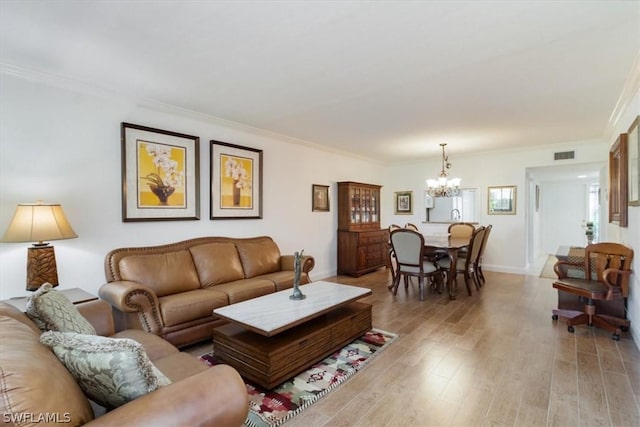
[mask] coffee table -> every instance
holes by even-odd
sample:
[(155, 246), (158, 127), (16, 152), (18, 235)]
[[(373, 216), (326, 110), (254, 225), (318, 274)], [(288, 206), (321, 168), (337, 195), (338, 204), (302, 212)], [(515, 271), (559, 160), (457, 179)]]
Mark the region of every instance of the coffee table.
[(231, 365), (244, 377), (268, 389), (272, 388), (307, 368), (371, 329), (371, 305), (356, 301), (371, 294), (370, 289), (321, 281), (299, 287), (306, 296), (304, 300), (290, 300), (291, 289), (278, 292), (216, 309), (213, 314), (230, 322), (225, 325), (215, 328), (213, 332), (214, 355), (219, 361)]

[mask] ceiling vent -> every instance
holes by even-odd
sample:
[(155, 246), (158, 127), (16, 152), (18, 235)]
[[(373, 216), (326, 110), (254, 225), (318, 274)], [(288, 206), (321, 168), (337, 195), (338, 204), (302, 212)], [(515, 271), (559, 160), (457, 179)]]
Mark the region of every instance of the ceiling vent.
[(558, 152), (554, 153), (554, 160), (562, 160), (575, 159), (575, 151), (566, 151), (564, 152)]

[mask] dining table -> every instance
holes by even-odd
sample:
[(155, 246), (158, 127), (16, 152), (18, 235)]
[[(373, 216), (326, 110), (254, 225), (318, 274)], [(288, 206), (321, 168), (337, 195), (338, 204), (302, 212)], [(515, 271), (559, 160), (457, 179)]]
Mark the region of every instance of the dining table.
[(453, 237), (449, 235), (424, 235), (424, 240), (425, 252), (446, 252), (451, 260), (446, 283), (450, 299), (455, 301), (457, 288), (456, 283), (456, 268), (459, 250), (461, 251), (469, 248), (471, 237)]

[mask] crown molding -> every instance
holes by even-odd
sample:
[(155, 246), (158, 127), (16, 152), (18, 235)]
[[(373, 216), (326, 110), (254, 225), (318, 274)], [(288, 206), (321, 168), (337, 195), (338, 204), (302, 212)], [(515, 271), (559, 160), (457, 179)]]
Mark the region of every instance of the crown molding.
[(385, 164), (384, 161), (356, 154), (317, 143), (240, 123), (181, 107), (146, 98), (136, 98), (128, 94), (87, 82), (44, 72), (0, 61), (0, 73), (21, 79), (94, 96), (110, 98), (116, 101), (131, 103), (142, 108), (179, 116), (220, 126), (263, 137), (335, 154), (378, 164)]
[(624, 113), (630, 106), (633, 100), (640, 92), (640, 52), (636, 57), (632, 68), (624, 84), (623, 89), (613, 110), (610, 116), (604, 135), (606, 141), (615, 141), (619, 133), (618, 129), (627, 128), (621, 125), (620, 121)]

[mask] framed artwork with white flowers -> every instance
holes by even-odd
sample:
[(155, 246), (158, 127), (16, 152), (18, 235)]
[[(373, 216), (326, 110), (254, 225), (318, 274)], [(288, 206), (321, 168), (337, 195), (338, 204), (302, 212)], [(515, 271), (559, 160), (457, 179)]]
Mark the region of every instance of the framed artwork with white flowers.
[(194, 220), (200, 219), (199, 152), (199, 137), (123, 122), (121, 128), (122, 170), (122, 218), (124, 222), (145, 221)]
[(262, 179), (263, 171), (262, 158), (263, 152), (262, 150), (211, 140), (210, 145), (210, 159), (211, 163), (210, 174), (210, 219), (262, 219)]

